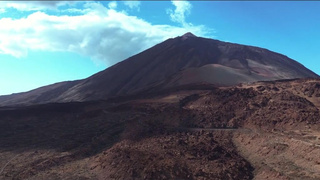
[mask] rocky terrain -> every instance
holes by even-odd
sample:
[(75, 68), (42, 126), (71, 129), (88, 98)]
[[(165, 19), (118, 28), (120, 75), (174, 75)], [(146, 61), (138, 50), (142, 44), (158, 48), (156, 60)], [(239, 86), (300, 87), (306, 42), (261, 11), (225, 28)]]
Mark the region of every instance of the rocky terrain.
[(170, 39), (83, 80), (59, 83), (43, 87), (27, 92), (0, 97), (0, 180), (47, 180), (62, 179), (66, 180), (105, 179), (162, 179), (229, 180), (264, 179), (271, 180), (280, 179), (315, 180), (320, 179), (320, 113), (320, 77), (295, 61), (285, 56), (265, 49), (198, 37), (188, 33), (182, 36)]
[(249, 83), (245, 83), (228, 87), (219, 87), (204, 83), (163, 90), (156, 93), (149, 92), (125, 97), (112, 98), (108, 100), (82, 102), (56, 103), (18, 107), (0, 107), (0, 179), (146, 179), (299, 179), (320, 179), (320, 131), (319, 127), (320, 89), (320, 79), (298, 79)]

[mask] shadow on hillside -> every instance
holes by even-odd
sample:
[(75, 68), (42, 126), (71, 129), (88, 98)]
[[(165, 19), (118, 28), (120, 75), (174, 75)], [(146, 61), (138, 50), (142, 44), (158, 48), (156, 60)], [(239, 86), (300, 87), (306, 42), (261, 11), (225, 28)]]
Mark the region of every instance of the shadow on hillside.
[(122, 120), (126, 118), (127, 114), (123, 113), (107, 113), (102, 109), (98, 107), (102, 104), (96, 103), (87, 104), (83, 103), (69, 103), (65, 104), (51, 104), (39, 106), (24, 107), (12, 109), (0, 109), (0, 150), (4, 151), (8, 150), (12, 151), (46, 149), (53, 149), (62, 152), (68, 151), (73, 153), (80, 157), (84, 157), (92, 155), (111, 146), (116, 142), (117, 142), (124, 128), (124, 124)]

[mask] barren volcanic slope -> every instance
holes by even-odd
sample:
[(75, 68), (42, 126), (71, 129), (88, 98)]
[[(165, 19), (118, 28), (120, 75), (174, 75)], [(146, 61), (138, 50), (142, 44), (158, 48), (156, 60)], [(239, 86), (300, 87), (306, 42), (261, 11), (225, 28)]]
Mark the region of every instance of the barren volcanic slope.
[[(183, 36), (168, 40), (86, 79), (72, 82), (64, 82), (37, 89), (30, 92), (1, 97), (0, 118), (0, 179), (8, 180), (77, 179), (81, 180), (92, 179), (200, 179), (221, 180), (258, 179), (299, 179), (316, 180), (320, 179), (320, 111), (320, 80), (318, 76), (296, 62), (282, 55), (259, 48), (222, 42), (215, 40), (196, 37), (189, 33)], [(287, 80), (294, 78), (302, 79)]]
[(109, 68), (86, 79), (72, 82), (64, 82), (40, 88), (29, 92), (0, 97), (0, 106), (14, 105), (39, 104), (54, 102), (63, 102), (97, 100), (104, 99), (116, 96), (121, 96), (138, 93), (147, 90), (152, 91), (192, 84), (207, 83), (213, 84), (217, 86), (230, 86), (245, 82), (252, 82), (264, 80), (290, 79), (297, 78), (310, 77), (314, 78), (318, 76), (297, 62), (283, 55), (261, 48), (230, 43), (223, 42), (216, 40), (197, 37), (190, 33), (188, 33), (182, 36), (167, 40), (147, 50), (129, 58)]
[(19, 180), (72, 179), (84, 180), (89, 179), (133, 179), (153, 179), (238, 180), (255, 179), (260, 180), (297, 179), (316, 180), (320, 179), (320, 116), (319, 112), (320, 104), (320, 79), (301, 79), (286, 81), (260, 82), (230, 87), (215, 87), (211, 85), (193, 86), (187, 86), (179, 90), (164, 90), (155, 95), (144, 98), (132, 96), (130, 100), (115, 99), (111, 101), (102, 101), (75, 103), (60, 103), (11, 108), (0, 108), (0, 179), (7, 180), (15, 179)]

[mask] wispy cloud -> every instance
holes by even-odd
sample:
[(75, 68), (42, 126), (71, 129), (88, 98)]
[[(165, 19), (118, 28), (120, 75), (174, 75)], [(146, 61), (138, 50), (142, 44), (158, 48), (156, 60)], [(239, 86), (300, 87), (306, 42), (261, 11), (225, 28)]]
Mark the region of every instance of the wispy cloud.
[(1, 3), (0, 1), (0, 6), (2, 6), (4, 8), (12, 8), (16, 9), (20, 11), (33, 11), (50, 9), (56, 10), (59, 6), (71, 5), (69, 4), (75, 4), (75, 2), (61, 1), (27, 1), (29, 2), (23, 1), (2, 1)]
[(6, 11), (5, 8), (0, 8), (0, 14), (3, 13), (7, 12)]
[[(188, 31), (190, 31), (199, 36), (207, 36), (208, 30), (203, 26), (185, 26), (185, 27), (165, 25), (155, 25), (135, 16), (131, 16), (124, 12), (115, 10), (114, 4), (108, 8), (97, 2), (86, 2), (81, 10), (77, 11), (77, 15), (50, 15), (42, 11), (33, 12), (26, 17), (18, 19), (8, 18), (4, 18), (0, 19), (0, 53), (7, 54), (17, 57), (27, 56), (28, 51), (65, 51), (78, 53), (99, 60), (103, 61), (110, 65), (120, 61), (139, 52), (168, 38), (176, 37)], [(52, 7), (57, 7), (59, 3), (51, 3)], [(72, 6), (71, 11), (77, 10)]]
[(141, 2), (139, 1), (123, 1), (123, 3), (131, 9), (136, 9), (134, 10), (140, 11), (140, 6)]
[(175, 22), (179, 23), (184, 26), (188, 26), (190, 24), (186, 23), (185, 17), (190, 14), (192, 7), (192, 5), (187, 1), (171, 1), (175, 8), (174, 10), (170, 9), (168, 9), (167, 13), (169, 14), (172, 21)]
[(113, 2), (108, 3), (108, 7), (111, 9), (113, 9), (117, 8), (117, 2), (115, 1), (111, 1)]

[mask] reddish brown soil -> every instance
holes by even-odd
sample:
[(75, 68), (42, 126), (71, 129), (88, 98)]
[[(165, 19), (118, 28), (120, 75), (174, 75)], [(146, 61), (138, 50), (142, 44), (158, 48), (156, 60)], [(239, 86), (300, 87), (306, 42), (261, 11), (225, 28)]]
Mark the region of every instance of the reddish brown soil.
[(320, 80), (311, 79), (309, 80), (300, 80), (252, 83), (234, 87), (222, 87), (218, 88), (206, 85), (187, 87), (165, 91), (160, 94), (149, 94), (96, 102), (51, 104), (0, 109), (0, 179), (145, 179), (320, 179), (319, 157), (320, 153), (320, 131), (319, 124)]
[(212, 132), (185, 132), (181, 133), (170, 133), (166, 135), (161, 135), (144, 139), (139, 141), (122, 141), (110, 149), (97, 156), (93, 164), (93, 168), (99, 175), (99, 179), (250, 179), (253, 177), (252, 172), (253, 168), (250, 164), (235, 152), (231, 143), (229, 146), (221, 145), (217, 142)]

